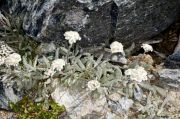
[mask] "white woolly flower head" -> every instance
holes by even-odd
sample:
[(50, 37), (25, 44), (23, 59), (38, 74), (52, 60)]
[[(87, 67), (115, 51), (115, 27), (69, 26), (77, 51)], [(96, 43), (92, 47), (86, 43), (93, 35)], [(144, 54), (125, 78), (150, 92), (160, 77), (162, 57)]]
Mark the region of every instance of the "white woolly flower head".
[(123, 46), (120, 42), (114, 41), (115, 42), (111, 43), (110, 48), (111, 48), (111, 52), (114, 53), (118, 53), (119, 52), (124, 53)]
[(153, 47), (151, 45), (147, 44), (142, 44), (142, 46), (141, 46), (144, 50), (146, 52), (152, 52), (153, 51)]
[(77, 43), (75, 42), (79, 40), (80, 42), (81, 38), (78, 32), (74, 31), (66, 31), (64, 34), (65, 39), (68, 40), (69, 44), (71, 45), (75, 43)]
[(62, 59), (57, 59), (53, 61), (52, 62), (51, 66), (52, 70), (54, 70), (61, 71), (65, 65), (66, 64), (64, 60)]
[(57, 71), (62, 71), (62, 70), (66, 63), (65, 62), (63, 59), (55, 59), (57, 60), (53, 60), (50, 68), (45, 71), (44, 73), (45, 77), (47, 76), (48, 77), (52, 77), (56, 72)]
[(130, 77), (131, 80), (136, 80), (134, 81), (140, 82), (144, 81), (148, 79), (147, 77), (147, 73), (145, 69), (142, 67), (139, 66), (133, 69), (129, 69), (125, 71), (125, 75)]
[(8, 66), (17, 66), (21, 60), (22, 60), (20, 55), (16, 53), (14, 53), (10, 54), (5, 60), (4, 63)]
[(88, 82), (87, 87), (88, 85), (89, 90), (93, 91), (100, 87), (100, 83), (96, 80), (92, 80)]

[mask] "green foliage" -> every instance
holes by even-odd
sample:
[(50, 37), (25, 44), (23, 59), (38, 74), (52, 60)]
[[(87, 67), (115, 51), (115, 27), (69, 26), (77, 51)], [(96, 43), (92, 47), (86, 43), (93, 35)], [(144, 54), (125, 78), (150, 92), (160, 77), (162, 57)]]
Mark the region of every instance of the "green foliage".
[(59, 106), (58, 104), (51, 100), (49, 100), (48, 104), (44, 105), (46, 104), (44, 102), (36, 103), (31, 100), (27, 97), (24, 97), (23, 99), (15, 104), (13, 103), (10, 104), (11, 109), (16, 113), (17, 113), (18, 119), (57, 119), (59, 115), (60, 115), (64, 112), (66, 111), (64, 106)]
[(69, 86), (75, 86), (79, 85), (81, 87), (86, 85), (87, 81), (97, 79), (101, 84), (103, 86), (111, 87), (113, 83), (115, 83), (121, 80), (122, 80), (122, 73), (120, 68), (106, 61), (102, 61), (102, 56), (101, 56), (97, 59), (92, 55), (88, 53), (84, 53), (86, 54), (81, 54), (77, 56), (72, 56), (70, 55), (69, 61), (64, 68), (63, 73), (60, 73), (59, 79), (60, 77), (61, 84), (65, 84)]

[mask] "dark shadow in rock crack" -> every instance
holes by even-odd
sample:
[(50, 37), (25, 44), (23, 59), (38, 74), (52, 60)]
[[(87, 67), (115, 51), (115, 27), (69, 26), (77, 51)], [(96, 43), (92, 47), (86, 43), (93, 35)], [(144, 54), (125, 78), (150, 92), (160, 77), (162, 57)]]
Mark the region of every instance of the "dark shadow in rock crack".
[(119, 13), (118, 6), (113, 2), (111, 6), (110, 14), (111, 18), (111, 24), (110, 28), (109, 39), (108, 38), (106, 42), (105, 40), (105, 45), (108, 47), (110, 43), (112, 43), (115, 39), (114, 35), (116, 30), (116, 26), (118, 17), (118, 11)]

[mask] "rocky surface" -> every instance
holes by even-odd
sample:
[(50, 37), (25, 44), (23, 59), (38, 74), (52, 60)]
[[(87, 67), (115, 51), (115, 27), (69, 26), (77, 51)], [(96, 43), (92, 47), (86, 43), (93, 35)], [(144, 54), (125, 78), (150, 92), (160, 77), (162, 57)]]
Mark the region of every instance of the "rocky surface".
[(129, 44), (135, 41), (138, 42), (149, 38), (159, 33), (166, 28), (180, 16), (178, 16), (180, 1), (178, 0), (171, 1), (167, 0), (158, 0), (160, 1), (152, 0), (147, 1), (143, 0), (60, 0), (62, 1), (56, 0), (7, 0), (7, 5), (11, 14), (23, 17), (23, 28), (27, 34), (42, 41), (52, 41), (50, 40), (61, 42), (63, 41), (63, 33), (68, 30), (77, 30), (84, 39), (80, 43), (84, 46), (95, 44), (99, 44), (106, 41), (110, 39), (115, 39), (121, 42)]
[(0, 118), (3, 119), (17, 119), (17, 117), (15, 113), (6, 111), (7, 110), (1, 110), (0, 113)]
[(8, 80), (6, 76), (2, 75), (0, 78), (0, 110), (1, 108), (9, 110), (9, 102), (13, 102), (14, 103), (18, 102), (21, 98), (20, 93), (19, 95), (19, 91), (16, 90), (15, 86), (10, 84)]
[[(119, 119), (123, 118), (123, 115), (126, 114), (126, 113), (132, 105), (133, 103), (133, 101), (120, 96), (120, 95), (116, 93), (106, 96), (107, 88), (102, 88), (104, 87), (99, 88), (97, 91), (91, 92), (85, 89), (78, 90), (76, 89), (72, 89), (61, 86), (57, 87), (56, 87), (55, 91), (51, 94), (52, 98), (53, 99), (59, 104), (64, 105), (66, 108), (67, 113), (66, 118), (69, 119), (88, 119), (95, 119), (93, 118), (100, 119)], [(99, 93), (99, 94), (97, 93), (98, 91)]]
[(55, 89), (55, 90), (51, 95), (52, 97), (56, 102), (65, 106), (67, 111), (67, 115), (71, 118), (75, 119), (79, 119), (83, 117), (95, 117), (99, 118), (100, 117), (104, 117), (108, 111), (108, 106), (106, 102), (106, 98), (105, 95), (102, 95), (98, 98), (92, 99), (90, 92), (89, 92), (85, 90), (83, 91), (71, 90), (67, 88), (63, 87), (59, 87)]
[(159, 85), (164, 88), (166, 89), (170, 89), (170, 90), (174, 89), (178, 91), (180, 91), (180, 69), (163, 69), (158, 72), (160, 77), (160, 81)]
[(180, 50), (176, 52), (166, 58), (166, 62), (165, 63), (166, 67), (172, 68), (173, 69), (180, 68)]

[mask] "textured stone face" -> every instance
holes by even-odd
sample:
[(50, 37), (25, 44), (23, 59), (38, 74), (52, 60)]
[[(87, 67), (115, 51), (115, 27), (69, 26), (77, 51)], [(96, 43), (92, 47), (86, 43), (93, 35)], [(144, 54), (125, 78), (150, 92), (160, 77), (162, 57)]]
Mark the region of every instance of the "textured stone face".
[(81, 41), (81, 45), (84, 46), (103, 43), (107, 40), (113, 38), (123, 43), (128, 44), (134, 42), (138, 42), (149, 38), (159, 33), (170, 25), (174, 21), (180, 16), (178, 12), (179, 12), (180, 0), (174, 0), (173, 1), (167, 0), (129, 0), (7, 0), (8, 5), (10, 13), (19, 16), (23, 16), (23, 28), (27, 34), (41, 41), (54, 41), (61, 42), (64, 40), (63, 33), (68, 30), (73, 30), (78, 31), (83, 39)]
[(115, 38), (123, 42), (134, 41), (136, 42), (142, 40), (146, 40), (151, 37), (158, 34), (159, 33), (168, 27), (175, 19), (179, 17), (179, 11), (180, 1), (158, 0), (147, 0), (149, 1), (143, 0), (114, 0), (118, 8), (117, 27), (116, 26)]

